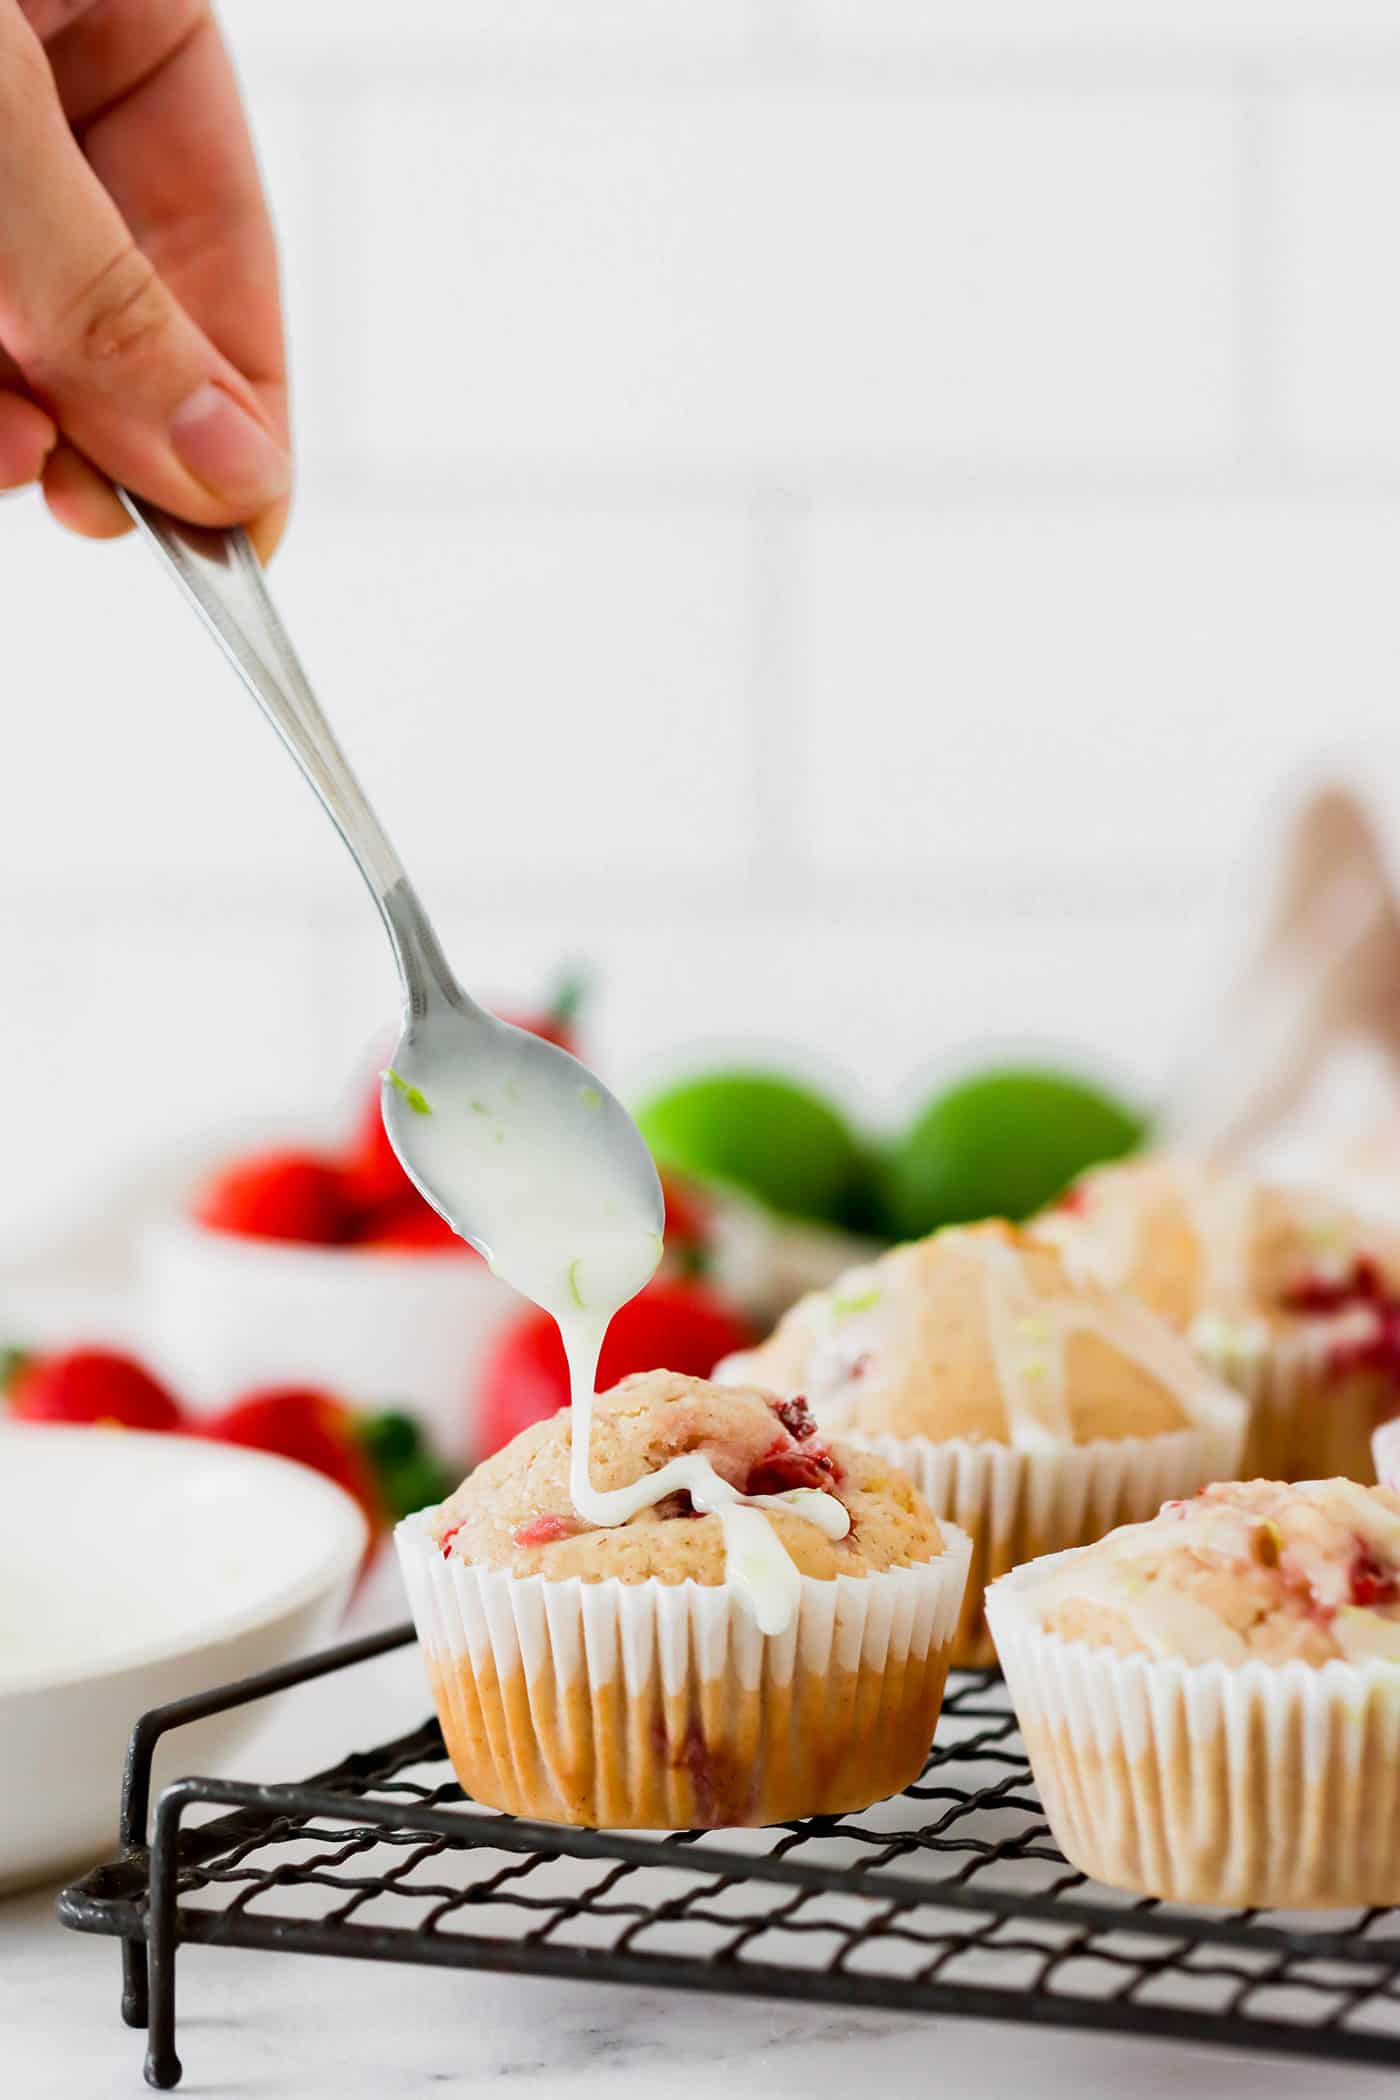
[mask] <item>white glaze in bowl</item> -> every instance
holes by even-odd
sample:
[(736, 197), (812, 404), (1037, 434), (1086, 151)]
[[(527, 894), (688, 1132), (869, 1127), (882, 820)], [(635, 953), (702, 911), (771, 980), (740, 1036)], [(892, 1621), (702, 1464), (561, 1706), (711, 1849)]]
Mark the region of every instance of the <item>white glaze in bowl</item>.
[[(351, 1498), (321, 1475), (282, 1459), (194, 1438), (103, 1429), (11, 1424), (0, 1426), (0, 1892), (90, 1861), (115, 1843), (123, 1756), (131, 1726), (147, 1708), (280, 1663), (328, 1639), (338, 1622), (366, 1544), (365, 1519)], [(263, 1710), (256, 1707), (210, 1719), (169, 1737), (155, 1776), (213, 1768)]]

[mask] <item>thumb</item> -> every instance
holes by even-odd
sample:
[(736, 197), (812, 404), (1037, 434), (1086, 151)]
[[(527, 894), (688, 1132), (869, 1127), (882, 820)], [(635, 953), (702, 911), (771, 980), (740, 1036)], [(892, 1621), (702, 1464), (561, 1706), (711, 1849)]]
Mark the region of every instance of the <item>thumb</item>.
[(74, 446), (107, 475), (179, 515), (203, 524), (237, 523), (278, 503), (290, 484), (290, 461), (248, 381), (211, 345), (136, 245), (117, 208), (87, 163), (68, 126), (42, 47), (18, 11), (0, 10), (0, 339), (33, 395)]

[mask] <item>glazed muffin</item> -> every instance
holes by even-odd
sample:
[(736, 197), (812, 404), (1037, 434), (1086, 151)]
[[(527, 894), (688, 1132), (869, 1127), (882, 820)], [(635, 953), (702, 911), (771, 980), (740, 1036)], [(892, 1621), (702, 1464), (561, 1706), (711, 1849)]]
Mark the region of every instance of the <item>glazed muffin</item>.
[[(478, 1468), (447, 1501), (400, 1524), (397, 1542), (447, 1748), (464, 1789), (477, 1800), (524, 1816), (577, 1824), (667, 1828), (761, 1823), (862, 1807), (902, 1788), (921, 1770), (933, 1736), (971, 1550), (955, 1527), (938, 1525), (910, 1480), (878, 1456), (824, 1441), (807, 1409), (751, 1386), (732, 1389), (663, 1371), (631, 1377), (596, 1401), (589, 1470), (595, 1489), (623, 1489), (680, 1457), (702, 1456), (745, 1503), (742, 1538), (715, 1512), (700, 1515), (684, 1490), (607, 1528), (580, 1520), (570, 1499), (571, 1411), (534, 1425)], [(801, 1511), (813, 1493), (832, 1497), (850, 1520), (844, 1537), (832, 1537)], [(747, 1523), (759, 1497), (764, 1524)]]
[(1234, 1467), (1245, 1422), (1243, 1403), (1200, 1368), (1182, 1342), (1134, 1300), (1070, 1276), (1058, 1251), (1003, 1224), (945, 1230), (922, 1241), (897, 1247), (792, 1308), (765, 1343), (720, 1365), (717, 1375), (805, 1396), (820, 1425), (906, 1468), (938, 1515), (951, 1517), (973, 1536), (973, 1565), (954, 1660), (982, 1665), (995, 1659), (981, 1608), (986, 1582), (1038, 1553), (1085, 1542)]
[(1093, 1545), (1017, 1569), (988, 1593), (988, 1614), (1047, 1817), (1066, 1858), (1099, 1881), (1175, 1901), (1290, 1908), (1394, 1904), (1400, 1894), (1400, 1494), (1336, 1479), (1295, 1484), (1256, 1480), (1215, 1485)]
[(1187, 1339), (1202, 1362), (1242, 1393), (1250, 1403), (1250, 1426), (1241, 1468), (1248, 1475), (1306, 1479), (1340, 1473), (1371, 1482), (1369, 1447), (1373, 1428), (1400, 1405), (1400, 1242), (1316, 1191), (1265, 1184), (1243, 1173), (1165, 1154), (1098, 1170), (1079, 1181), (1056, 1209), (1035, 1221), (1034, 1232), (1057, 1245), (1075, 1271), (1132, 1293)]

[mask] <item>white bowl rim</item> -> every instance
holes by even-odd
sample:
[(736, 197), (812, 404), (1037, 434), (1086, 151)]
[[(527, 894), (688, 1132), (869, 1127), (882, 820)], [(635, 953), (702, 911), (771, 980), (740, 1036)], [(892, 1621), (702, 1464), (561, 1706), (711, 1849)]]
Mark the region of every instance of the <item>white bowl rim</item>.
[(258, 1603), (213, 1614), (200, 1628), (126, 1647), (101, 1661), (56, 1668), (40, 1667), (12, 1675), (0, 1674), (0, 1700), (84, 1684), (97, 1684), (134, 1670), (154, 1666), (233, 1641), (291, 1614), (354, 1573), (368, 1544), (369, 1528), (364, 1513), (348, 1491), (310, 1467), (281, 1456), (212, 1439), (83, 1424), (0, 1422), (0, 1449), (27, 1441), (72, 1440), (92, 1449), (98, 1440), (118, 1439), (123, 1448), (157, 1448), (166, 1453), (193, 1444), (202, 1462), (220, 1464), (247, 1474), (252, 1492), (294, 1479), (298, 1495), (322, 1505), (326, 1520), (326, 1539), (317, 1557)]

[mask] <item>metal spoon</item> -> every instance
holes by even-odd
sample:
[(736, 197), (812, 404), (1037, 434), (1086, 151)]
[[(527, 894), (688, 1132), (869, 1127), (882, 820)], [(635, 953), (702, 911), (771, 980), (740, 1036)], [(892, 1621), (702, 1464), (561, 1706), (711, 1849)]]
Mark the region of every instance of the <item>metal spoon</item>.
[(393, 948), (403, 990), (403, 1028), (382, 1088), (382, 1111), (392, 1147), (423, 1196), (512, 1283), (562, 1318), (585, 1303), (599, 1314), (609, 1312), (640, 1288), (659, 1257), (664, 1205), (656, 1169), (639, 1131), (621, 1103), (587, 1067), (560, 1048), (490, 1015), (461, 989), (405, 870), (330, 730), (264, 584), (260, 564), (244, 531), (202, 529), (177, 520), (124, 490), (121, 499), (282, 738), (339, 831), (371, 891)]

